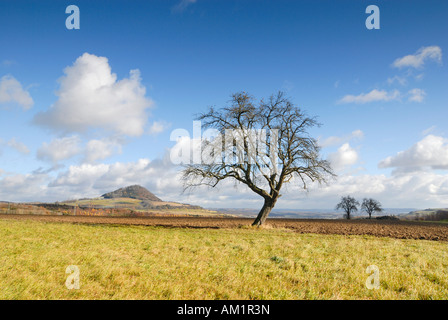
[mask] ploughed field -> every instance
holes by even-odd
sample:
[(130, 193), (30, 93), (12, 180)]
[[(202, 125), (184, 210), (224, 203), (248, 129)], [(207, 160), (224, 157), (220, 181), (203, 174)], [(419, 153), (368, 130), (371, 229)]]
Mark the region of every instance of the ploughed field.
[[(414, 239), (448, 241), (448, 224), (407, 221), (358, 219), (350, 220), (294, 219), (268, 218), (263, 228), (284, 229), (299, 233), (329, 234), (348, 235), (368, 235), (380, 237), (388, 237), (400, 239)], [(169, 216), (139, 217), (111, 217), (89, 216), (65, 216), (0, 214), (0, 219), (4, 219), (31, 220), (45, 222), (59, 222), (81, 224), (110, 224), (125, 225), (158, 226), (178, 228), (203, 228), (218, 229), (241, 228), (249, 228), (254, 219), (250, 218), (237, 218), (231, 217), (227, 218), (217, 217), (173, 217)]]

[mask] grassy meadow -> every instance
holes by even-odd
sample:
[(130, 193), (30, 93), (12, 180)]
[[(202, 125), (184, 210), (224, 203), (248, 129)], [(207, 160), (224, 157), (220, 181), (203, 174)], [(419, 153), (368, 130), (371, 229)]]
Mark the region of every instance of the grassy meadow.
[[(302, 234), (280, 229), (255, 229), (251, 228), (225, 229), (192, 229), (107, 225), (84, 225), (1, 219), (0, 224), (0, 299), (448, 299), (448, 244), (444, 242), (353, 236)], [(65, 272), (68, 265), (77, 265), (80, 271), (80, 289), (67, 289), (65, 283), (68, 276)], [(367, 289), (365, 283), (369, 275), (365, 269), (370, 265), (379, 266), (380, 289)]]

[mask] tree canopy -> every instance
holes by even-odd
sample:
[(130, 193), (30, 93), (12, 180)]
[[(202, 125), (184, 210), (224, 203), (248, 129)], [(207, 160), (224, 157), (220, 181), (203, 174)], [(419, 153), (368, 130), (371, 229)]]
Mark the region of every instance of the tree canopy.
[(264, 204), (253, 224), (262, 225), (281, 195), (280, 191), (285, 183), (298, 182), (302, 188), (306, 190), (310, 182), (326, 183), (329, 177), (335, 177), (329, 162), (320, 158), (320, 148), (316, 140), (309, 133), (309, 128), (320, 125), (315, 118), (308, 116), (288, 99), (283, 92), (279, 92), (266, 100), (257, 101), (246, 92), (240, 92), (232, 95), (229, 105), (219, 109), (212, 107), (205, 113), (200, 114), (197, 118), (204, 129), (214, 129), (214, 138), (201, 140), (201, 149), (202, 159), (201, 163), (191, 163), (184, 166), (183, 177), (185, 189), (201, 185), (216, 186), (222, 181), (231, 179), (245, 185), (254, 192), (264, 198)]
[(364, 210), (369, 215), (369, 219), (371, 219), (371, 215), (375, 212), (382, 212), (383, 210), (380, 202), (374, 199), (370, 198), (364, 198), (361, 206), (361, 210)]
[(347, 219), (351, 219), (351, 214), (358, 211), (359, 202), (354, 198), (350, 196), (344, 196), (346, 197), (341, 197), (341, 201), (336, 205), (336, 210), (340, 210), (341, 209), (345, 211)]

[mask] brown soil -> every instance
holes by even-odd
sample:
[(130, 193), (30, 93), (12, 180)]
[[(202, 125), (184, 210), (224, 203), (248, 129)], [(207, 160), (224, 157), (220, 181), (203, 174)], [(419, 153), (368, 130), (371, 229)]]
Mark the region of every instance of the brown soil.
[[(311, 219), (275, 219), (267, 219), (265, 226), (268, 228), (284, 228), (300, 233), (334, 234), (347, 235), (369, 235), (381, 237), (389, 237), (403, 239), (414, 239), (448, 241), (448, 224), (405, 221), (373, 220), (333, 220)], [(237, 228), (251, 225), (254, 219), (235, 218), (193, 217), (107, 217), (85, 216), (65, 216), (0, 214), (0, 219), (32, 220), (46, 222), (58, 222), (88, 224), (109, 224), (132, 225), (155, 226), (186, 228), (212, 228), (216, 229), (225, 228)]]

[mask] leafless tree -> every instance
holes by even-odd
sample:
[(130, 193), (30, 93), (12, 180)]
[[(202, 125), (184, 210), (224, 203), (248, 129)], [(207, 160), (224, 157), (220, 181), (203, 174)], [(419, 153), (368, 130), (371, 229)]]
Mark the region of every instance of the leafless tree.
[(184, 188), (188, 189), (200, 185), (217, 186), (220, 182), (230, 179), (246, 185), (250, 190), (263, 197), (264, 203), (253, 224), (258, 226), (263, 224), (281, 195), (280, 191), (285, 183), (299, 183), (302, 188), (306, 190), (310, 182), (327, 183), (329, 177), (335, 177), (329, 162), (320, 158), (320, 148), (315, 139), (311, 137), (308, 131), (311, 127), (320, 125), (315, 118), (309, 117), (280, 92), (266, 100), (257, 101), (251, 96), (243, 91), (232, 95), (230, 105), (219, 109), (211, 107), (207, 112), (199, 115), (197, 119), (201, 121), (203, 128), (216, 130), (218, 136), (211, 140), (202, 142), (201, 153), (205, 150), (208, 157), (206, 161), (199, 164), (186, 164), (183, 173)]
[(368, 213), (370, 219), (373, 212), (382, 212), (383, 210), (380, 202), (374, 199), (370, 198), (369, 199), (365, 198), (364, 198), (361, 206), (361, 210), (363, 210)]
[(341, 197), (341, 201), (337, 204), (336, 209), (336, 210), (340, 210), (340, 209), (344, 210), (346, 214), (345, 216), (347, 219), (351, 219), (351, 214), (354, 212), (358, 211), (359, 202), (354, 198), (350, 196), (344, 196), (346, 197)]

